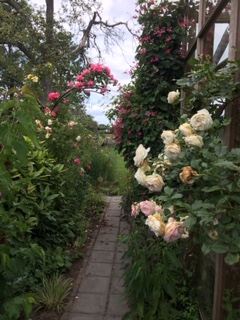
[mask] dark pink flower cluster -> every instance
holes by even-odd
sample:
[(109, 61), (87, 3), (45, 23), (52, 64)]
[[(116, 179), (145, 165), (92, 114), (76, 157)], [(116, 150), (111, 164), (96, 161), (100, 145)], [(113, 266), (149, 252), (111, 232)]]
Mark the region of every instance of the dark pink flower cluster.
[(51, 102), (56, 100), (60, 98), (60, 93), (58, 92), (50, 92), (48, 96), (49, 101)]
[(118, 82), (111, 73), (110, 69), (106, 66), (103, 66), (102, 64), (96, 63), (98, 64), (93, 64), (87, 69), (83, 71), (76, 77), (76, 81), (72, 81), (69, 83), (69, 87), (80, 89), (78, 90), (83, 91), (86, 93), (85, 89), (91, 89), (100, 90), (100, 93), (104, 94), (107, 90), (107, 85), (110, 84), (116, 85)]

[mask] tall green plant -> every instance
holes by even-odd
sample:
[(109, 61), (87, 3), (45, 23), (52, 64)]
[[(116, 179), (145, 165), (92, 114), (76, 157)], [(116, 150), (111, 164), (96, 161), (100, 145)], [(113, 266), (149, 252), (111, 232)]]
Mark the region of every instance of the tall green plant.
[(114, 109), (108, 113), (109, 119), (115, 121), (113, 128), (118, 150), (122, 152), (129, 166), (133, 164), (132, 159), (134, 154), (133, 150), (140, 144), (148, 145), (151, 149), (151, 155), (156, 156), (157, 151), (161, 144), (157, 146), (155, 142), (163, 128), (173, 128), (180, 114), (179, 109), (172, 106), (167, 100), (167, 93), (175, 87), (176, 79), (180, 78), (183, 74), (183, 58), (184, 54), (182, 44), (184, 38), (187, 22), (183, 20), (184, 14), (184, 7), (178, 3), (170, 1), (147, 1), (149, 2), (138, 1), (138, 7), (136, 10), (138, 14), (137, 20), (141, 27), (141, 34), (139, 37), (139, 44), (136, 51), (136, 65), (131, 71), (132, 83), (121, 88), (118, 97), (113, 100)]

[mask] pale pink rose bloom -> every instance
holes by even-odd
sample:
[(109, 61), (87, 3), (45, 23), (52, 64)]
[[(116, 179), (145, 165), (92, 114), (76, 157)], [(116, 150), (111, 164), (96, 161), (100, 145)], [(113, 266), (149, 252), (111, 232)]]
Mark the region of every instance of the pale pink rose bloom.
[(147, 216), (148, 216), (155, 213), (156, 211), (155, 212), (156, 206), (156, 202), (152, 200), (151, 201), (147, 200), (143, 201), (142, 201), (139, 203), (141, 211)]
[(140, 209), (140, 205), (137, 203), (133, 203), (131, 207), (131, 216), (136, 217), (139, 213)]
[(172, 242), (180, 238), (186, 237), (186, 235), (184, 223), (183, 221), (181, 222), (177, 221), (173, 218), (169, 218), (167, 223), (165, 226), (165, 231), (164, 240), (167, 242)]

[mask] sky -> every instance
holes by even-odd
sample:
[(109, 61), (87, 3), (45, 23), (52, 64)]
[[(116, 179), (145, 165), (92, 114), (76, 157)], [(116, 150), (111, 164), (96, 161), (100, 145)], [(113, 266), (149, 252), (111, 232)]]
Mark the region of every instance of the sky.
[[(129, 70), (134, 64), (134, 58), (136, 45), (136, 41), (132, 38), (134, 37), (128, 33), (125, 27), (121, 27), (126, 31), (123, 42), (116, 44), (112, 47), (112, 52), (106, 53), (103, 54), (104, 64), (109, 67), (114, 77), (118, 80), (119, 84), (127, 84), (130, 80)], [(130, 26), (133, 27), (134, 22), (132, 18), (135, 14), (135, 0), (102, 0), (103, 5), (101, 15), (103, 21), (108, 21), (108, 23), (115, 23), (120, 21), (124, 22), (129, 21)], [(106, 111), (112, 97), (117, 94), (117, 87), (112, 87), (111, 92), (103, 97), (103, 96), (95, 94), (91, 94), (91, 97), (86, 101), (87, 105), (87, 114), (91, 115), (99, 124), (108, 124), (109, 122), (105, 114)], [(93, 63), (98, 63), (96, 52), (90, 50), (89, 52)], [(45, 0), (30, 0), (34, 5), (45, 6)], [(61, 0), (54, 0), (55, 11), (57, 11), (61, 4)], [(103, 41), (100, 45), (103, 52), (104, 50), (104, 46)]]

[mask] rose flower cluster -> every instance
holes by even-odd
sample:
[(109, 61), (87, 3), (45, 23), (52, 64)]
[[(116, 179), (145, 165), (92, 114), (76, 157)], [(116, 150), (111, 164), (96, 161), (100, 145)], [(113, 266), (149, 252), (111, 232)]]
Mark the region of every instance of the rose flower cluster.
[[(132, 217), (136, 217), (141, 211), (147, 218), (144, 223), (149, 226), (150, 229), (157, 237), (162, 236), (166, 242), (172, 242), (180, 238), (188, 238), (188, 232), (185, 227), (184, 222), (184, 218), (181, 219), (181, 221), (178, 221), (172, 217), (167, 219), (164, 214), (164, 210), (161, 206), (157, 205), (155, 201), (151, 200), (147, 200), (139, 203), (132, 204)], [(167, 209), (172, 213), (174, 213), (173, 206)], [(166, 219), (168, 221), (165, 223)]]
[[(150, 151), (150, 147), (146, 149), (141, 143), (138, 147), (135, 154), (134, 163), (138, 168), (135, 174), (135, 178), (139, 184), (147, 188), (152, 192), (160, 192), (165, 185), (164, 179), (167, 169), (173, 166), (175, 161), (179, 158), (181, 153), (186, 149), (191, 152), (198, 148), (202, 148), (204, 144), (203, 138), (200, 131), (205, 131), (211, 128), (213, 124), (212, 118), (207, 109), (200, 110), (186, 122), (180, 125), (178, 129), (174, 130), (166, 130), (162, 132), (161, 137), (165, 145), (163, 153), (159, 154), (157, 160), (152, 160), (148, 155)], [(147, 217), (145, 224), (154, 232), (156, 236), (162, 236), (166, 242), (170, 242), (182, 237), (186, 237), (187, 233), (183, 220), (179, 221), (172, 217), (168, 218), (167, 223), (165, 223), (166, 219), (164, 215), (164, 210), (153, 201), (149, 200), (132, 204), (132, 216), (136, 217), (141, 210)], [(184, 183), (190, 185), (194, 183), (196, 177), (200, 175), (189, 165), (185, 166), (179, 174), (180, 180)], [(169, 102), (174, 103), (179, 97), (179, 91), (170, 93), (168, 97)], [(161, 175), (158, 172), (160, 171)]]

